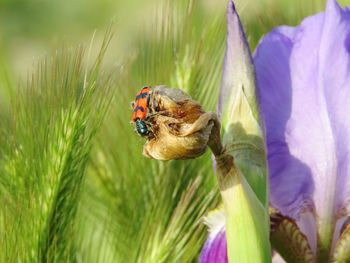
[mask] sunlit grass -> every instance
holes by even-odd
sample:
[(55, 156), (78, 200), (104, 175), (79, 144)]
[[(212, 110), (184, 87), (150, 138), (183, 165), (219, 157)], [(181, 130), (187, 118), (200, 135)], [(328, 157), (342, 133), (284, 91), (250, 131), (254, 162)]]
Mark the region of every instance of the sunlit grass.
[(52, 57), (44, 58), (38, 63), (34, 72), (29, 76), (25, 87), (20, 87), (12, 99), (11, 116), (2, 128), (2, 137), (6, 139), (1, 144), (1, 208), (0, 212), (1, 234), (0, 245), (3, 249), (0, 257), (3, 262), (34, 262), (38, 261), (51, 262), (73, 261), (76, 257), (75, 230), (75, 220), (86, 167), (94, 135), (99, 127), (110, 100), (112, 84), (109, 77), (101, 75), (101, 63), (111, 35), (107, 33), (99, 54), (91, 68), (87, 69), (84, 65), (85, 52), (83, 48), (58, 50)]

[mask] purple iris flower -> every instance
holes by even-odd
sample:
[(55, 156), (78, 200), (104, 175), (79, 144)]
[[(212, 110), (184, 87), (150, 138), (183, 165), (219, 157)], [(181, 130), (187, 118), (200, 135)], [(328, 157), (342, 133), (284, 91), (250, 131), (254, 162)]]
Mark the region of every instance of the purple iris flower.
[[(293, 246), (292, 242), (304, 242), (305, 251), (297, 255), (308, 257), (313, 262), (348, 262), (350, 258), (350, 53), (350, 8), (342, 9), (335, 0), (328, 0), (325, 12), (307, 18), (297, 27), (283, 26), (276, 28), (262, 39), (254, 55), (257, 84), (257, 94), (262, 118), (266, 131), (270, 185), (270, 203), (276, 217), (271, 218), (272, 224), (276, 218), (279, 224), (284, 220), (293, 227), (293, 231), (298, 233), (300, 238), (291, 241), (286, 236), (293, 234), (280, 229), (278, 234), (291, 242), (285, 246)], [(210, 234), (201, 255), (200, 262), (213, 262), (220, 263), (227, 262), (226, 242), (223, 220), (218, 220), (215, 230)], [(228, 9), (228, 27), (235, 27), (232, 22), (237, 15), (231, 0)], [(271, 229), (271, 236), (275, 235)]]

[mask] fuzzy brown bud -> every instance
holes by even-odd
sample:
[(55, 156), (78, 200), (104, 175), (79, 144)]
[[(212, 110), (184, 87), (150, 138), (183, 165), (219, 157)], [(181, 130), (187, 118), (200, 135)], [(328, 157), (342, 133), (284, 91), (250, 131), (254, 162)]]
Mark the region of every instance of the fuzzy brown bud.
[(163, 86), (156, 86), (153, 90), (151, 94), (149, 106), (150, 110), (149, 118), (151, 123), (152, 129), (151, 135), (144, 146), (143, 154), (148, 157), (160, 160), (183, 159), (189, 159), (198, 157), (204, 153), (208, 144), (214, 126), (218, 125), (217, 117), (215, 113), (210, 112), (206, 113), (198, 103), (191, 99), (191, 97), (180, 90)]

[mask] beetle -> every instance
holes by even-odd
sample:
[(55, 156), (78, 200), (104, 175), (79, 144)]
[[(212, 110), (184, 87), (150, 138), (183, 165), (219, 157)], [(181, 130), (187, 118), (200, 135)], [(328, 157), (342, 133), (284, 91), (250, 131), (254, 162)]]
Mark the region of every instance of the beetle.
[(150, 131), (149, 131), (147, 126), (145, 122), (139, 119), (138, 118), (135, 122), (135, 126), (137, 133), (141, 136), (145, 136), (149, 135)]
[(149, 104), (150, 99), (151, 87), (149, 86), (145, 86), (138, 92), (135, 98), (135, 100), (132, 104), (133, 111), (131, 121), (135, 125), (135, 129), (138, 134), (143, 137), (148, 136), (150, 132), (146, 123), (147, 116), (148, 112), (147, 112)]

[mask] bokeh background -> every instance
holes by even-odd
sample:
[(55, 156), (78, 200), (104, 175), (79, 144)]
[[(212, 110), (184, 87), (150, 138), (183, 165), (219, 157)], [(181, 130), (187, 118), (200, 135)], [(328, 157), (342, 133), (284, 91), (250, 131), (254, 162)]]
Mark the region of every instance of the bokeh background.
[[(10, 152), (20, 145), (9, 141), (14, 131), (3, 123), (15, 122), (17, 104), (23, 104), (24, 109), (38, 102), (38, 97), (18, 99), (18, 91), (26, 88), (28, 76), (37, 70), (36, 64), (46, 57), (50, 58), (58, 49), (82, 46), (88, 50), (92, 39), (91, 49), (92, 57), (97, 54), (107, 29), (111, 27), (114, 34), (106, 52), (103, 64), (103, 71), (113, 74), (112, 100), (93, 138), (88, 160), (82, 169), (83, 183), (78, 183), (80, 197), (73, 200), (78, 212), (68, 219), (74, 232), (65, 233), (64, 244), (70, 254), (64, 259), (76, 262), (196, 262), (208, 230), (203, 223), (203, 216), (221, 204), (209, 152), (196, 160), (162, 162), (147, 159), (142, 156), (143, 139), (136, 135), (130, 123), (131, 110), (129, 104), (141, 86), (163, 84), (184, 89), (207, 110), (215, 111), (220, 81), (225, 42), (226, 26), (225, 22), (226, 0), (180, 0), (176, 1), (158, 0), (112, 0), (0, 0), (0, 123), (1, 127), (0, 152), (0, 232), (1, 262), (18, 262), (19, 258), (24, 262), (44, 260), (41, 254), (46, 249), (40, 240), (51, 211), (44, 213), (40, 207), (21, 206), (21, 199), (16, 207), (11, 205), (11, 198), (22, 195), (9, 181), (18, 176), (31, 178), (32, 174), (13, 172), (26, 164), (25, 158), (9, 173)], [(297, 25), (307, 16), (323, 10), (325, 6), (325, 0), (236, 0), (235, 4), (242, 20), (250, 46), (253, 51), (261, 37), (278, 25)], [(39, 110), (50, 114), (51, 106), (49, 101), (41, 104)], [(35, 137), (35, 129), (46, 124), (33, 120), (31, 128)], [(38, 173), (38, 178), (45, 177), (40, 168), (35, 166), (34, 173)], [(45, 191), (45, 184), (40, 188), (27, 191)], [(30, 135), (25, 136), (16, 140), (30, 140)], [(62, 262), (62, 252), (55, 260)], [(63, 98), (72, 94), (57, 93)], [(340, 0), (341, 5), (350, 4), (345, 0)], [(39, 222), (37, 227), (33, 228), (33, 222)], [(16, 224), (23, 227), (10, 227)], [(56, 253), (54, 248), (50, 253)]]
[[(76, 0), (72, 1), (66, 0), (59, 1), (41, 0), (1, 0), (0, 5), (0, 51), (1, 57), (15, 73), (15, 75), (24, 74), (32, 64), (34, 59), (60, 46), (64, 42), (70, 45), (77, 45), (89, 41), (95, 29), (102, 32), (112, 20), (116, 22), (115, 30), (118, 36), (110, 47), (111, 53), (121, 48), (125, 41), (131, 41), (137, 39), (137, 30), (141, 27), (152, 27), (156, 10), (159, 10), (160, 0), (150, 0), (146, 1), (134, 0), (125, 1), (119, 0)], [(283, 24), (294, 25), (298, 24), (304, 17), (324, 9), (325, 0), (313, 0), (309, 1), (295, 0), (240, 0), (235, 2), (247, 31), (252, 47), (256, 45), (259, 38), (275, 26)], [(198, 23), (191, 26), (196, 27), (201, 26), (200, 21), (209, 22), (214, 19), (224, 19), (223, 15), (227, 0), (188, 0), (189, 4), (195, 2)], [(341, 0), (337, 1), (344, 6), (347, 1)], [(116, 55), (110, 59), (118, 59)]]

